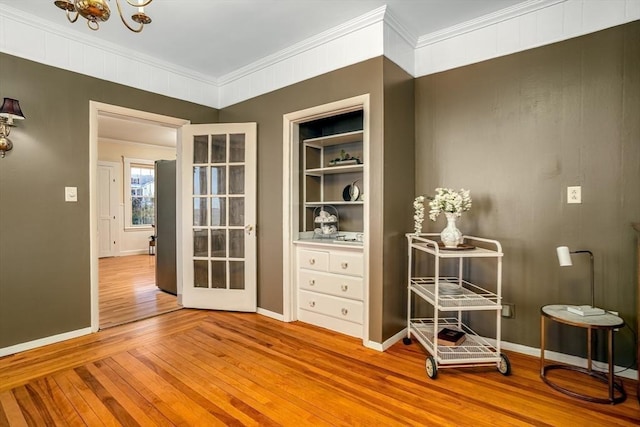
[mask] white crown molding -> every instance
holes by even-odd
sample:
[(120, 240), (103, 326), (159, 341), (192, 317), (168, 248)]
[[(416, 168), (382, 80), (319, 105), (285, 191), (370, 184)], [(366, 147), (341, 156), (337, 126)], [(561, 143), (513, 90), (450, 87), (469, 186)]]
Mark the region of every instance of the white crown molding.
[(406, 25), (401, 23), (390, 11), (386, 11), (384, 18), (384, 22), (393, 30), (405, 40), (411, 47), (416, 48), (419, 38), (415, 34), (417, 33)]
[(568, 0), (529, 0), (484, 16), (435, 32), (428, 34), (419, 37), (417, 43), (415, 44), (416, 48), (422, 47), (464, 34), (478, 30), (488, 26), (492, 25), (540, 10), (559, 3), (565, 2)]
[[(104, 40), (96, 36), (89, 34), (82, 34), (82, 38), (78, 37), (78, 32), (59, 24), (55, 24), (51, 22), (38, 17), (13, 8), (5, 4), (0, 9), (0, 17), (4, 17), (21, 23), (46, 33), (53, 34), (83, 45), (99, 49), (114, 55), (132, 59), (151, 67), (162, 70), (191, 79), (205, 83), (209, 85), (218, 86), (216, 79), (212, 77), (178, 65), (161, 60)], [(6, 46), (7, 51), (11, 53), (10, 46)]]
[(299, 55), (310, 50), (327, 44), (332, 41), (346, 36), (349, 34), (377, 23), (386, 21), (387, 10), (385, 5), (358, 17), (303, 41), (295, 44), (272, 55), (267, 56), (246, 66), (218, 78), (218, 84), (222, 86), (247, 76), (258, 72), (273, 65)]

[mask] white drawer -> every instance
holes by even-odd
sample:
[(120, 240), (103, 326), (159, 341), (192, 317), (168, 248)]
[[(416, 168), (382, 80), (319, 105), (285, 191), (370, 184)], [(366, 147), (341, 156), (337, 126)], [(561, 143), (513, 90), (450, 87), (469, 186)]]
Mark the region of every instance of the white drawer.
[(363, 320), (363, 303), (359, 301), (350, 300), (302, 290), (299, 293), (299, 309), (306, 310), (330, 316), (334, 318), (348, 321), (353, 323), (362, 324)]
[(304, 270), (300, 270), (298, 278), (299, 289), (304, 289), (351, 299), (362, 300), (364, 295), (363, 290), (363, 279), (358, 277), (352, 277), (312, 271)]
[(335, 273), (363, 277), (363, 253), (358, 253), (336, 252), (331, 252), (329, 262), (329, 271)]
[(300, 249), (298, 253), (298, 264), (299, 268), (315, 270), (320, 271), (328, 271), (329, 265), (329, 252)]

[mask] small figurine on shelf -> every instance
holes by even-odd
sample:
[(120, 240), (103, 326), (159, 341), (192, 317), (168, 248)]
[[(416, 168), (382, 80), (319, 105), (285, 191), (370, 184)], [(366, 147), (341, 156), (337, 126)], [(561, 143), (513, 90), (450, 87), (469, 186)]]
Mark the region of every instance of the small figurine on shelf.
[(343, 148), (340, 153), (340, 157), (334, 159), (329, 162), (329, 166), (333, 166), (354, 165), (362, 163), (360, 159), (356, 157), (351, 156), (350, 154), (346, 153)]

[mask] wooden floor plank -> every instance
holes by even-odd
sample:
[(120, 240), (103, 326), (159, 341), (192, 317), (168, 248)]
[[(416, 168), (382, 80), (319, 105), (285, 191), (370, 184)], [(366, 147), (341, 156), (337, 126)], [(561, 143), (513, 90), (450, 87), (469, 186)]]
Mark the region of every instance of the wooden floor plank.
[(127, 256), (103, 258), (99, 259), (99, 327), (103, 329), (155, 316), (164, 313), (180, 309), (176, 296), (167, 293), (161, 290), (156, 286), (155, 269), (156, 257), (144, 254)]
[[(493, 367), (439, 370), (438, 379), (427, 378), (424, 367), (425, 351), (416, 343), (406, 346), (398, 342), (383, 353), (365, 348), (359, 340), (299, 322), (285, 323), (255, 314), (216, 312), (184, 309), (153, 318), (112, 328), (90, 335), (0, 359), (0, 425), (141, 425), (184, 426), (203, 425), (380, 426), (640, 426), (640, 409), (635, 392), (635, 381), (624, 380), (629, 399), (619, 405), (603, 405), (583, 401), (558, 393), (539, 378), (539, 358), (508, 352), (514, 373), (506, 378)], [(603, 385), (572, 376), (570, 372), (561, 374), (586, 392), (601, 392)]]

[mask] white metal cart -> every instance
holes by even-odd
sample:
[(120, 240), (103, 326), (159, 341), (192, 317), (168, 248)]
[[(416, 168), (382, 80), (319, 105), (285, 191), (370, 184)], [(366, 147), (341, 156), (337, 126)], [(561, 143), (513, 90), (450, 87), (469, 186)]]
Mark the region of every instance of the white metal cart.
[[(439, 233), (407, 233), (408, 249), (407, 337), (403, 340), (405, 344), (410, 344), (412, 334), (430, 354), (426, 359), (425, 365), (427, 374), (432, 379), (436, 378), (439, 367), (496, 366), (499, 372), (508, 376), (511, 372), (510, 360), (500, 351), (501, 333), (501, 310), (502, 262), (503, 252), (499, 241), (463, 235), (464, 242), (457, 248), (450, 249), (440, 246), (438, 241)], [(464, 279), (464, 266), (474, 258), (496, 258), (496, 268), (495, 291), (487, 290)], [(480, 336), (463, 321), (463, 313), (470, 311), (494, 311), (496, 316), (496, 329), (495, 344)], [(444, 327), (465, 333), (466, 339), (458, 346), (438, 345), (438, 334)], [(433, 276), (430, 271), (428, 277), (419, 277), (414, 272), (416, 268), (415, 263), (418, 253), (425, 253), (434, 256)], [(429, 318), (412, 317), (412, 293), (433, 306), (433, 317)], [(441, 261), (448, 259), (457, 261), (457, 276), (440, 276)], [(429, 266), (421, 266), (426, 270)]]

